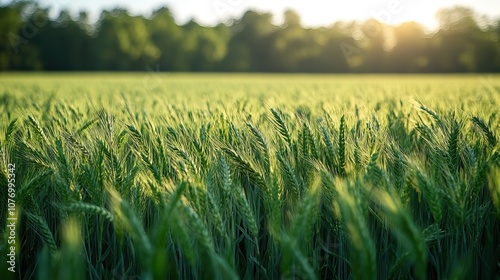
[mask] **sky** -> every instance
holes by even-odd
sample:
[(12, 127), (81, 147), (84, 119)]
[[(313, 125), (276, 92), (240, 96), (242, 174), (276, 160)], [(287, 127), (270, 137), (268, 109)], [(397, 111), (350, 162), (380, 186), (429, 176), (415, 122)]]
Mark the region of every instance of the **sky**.
[(181, 24), (193, 19), (204, 25), (214, 25), (220, 22), (226, 22), (231, 18), (239, 18), (245, 11), (252, 9), (264, 12), (271, 12), (274, 16), (275, 23), (281, 23), (284, 10), (291, 8), (298, 12), (301, 17), (303, 25), (311, 27), (326, 26), (338, 21), (349, 20), (365, 20), (369, 18), (375, 18), (387, 24), (395, 25), (408, 21), (416, 21), (428, 28), (433, 29), (437, 27), (436, 13), (439, 9), (452, 7), (458, 5), (470, 7), (479, 14), (494, 19), (500, 19), (500, 0), (346, 0), (342, 1), (334, 0), (207, 0), (103, 0), (40, 0), (44, 6), (52, 6), (54, 14), (65, 8), (75, 13), (82, 10), (89, 12), (92, 18), (96, 19), (102, 9), (110, 9), (116, 7), (126, 8), (134, 14), (140, 14), (147, 15), (159, 7), (166, 6), (170, 8), (177, 22)]

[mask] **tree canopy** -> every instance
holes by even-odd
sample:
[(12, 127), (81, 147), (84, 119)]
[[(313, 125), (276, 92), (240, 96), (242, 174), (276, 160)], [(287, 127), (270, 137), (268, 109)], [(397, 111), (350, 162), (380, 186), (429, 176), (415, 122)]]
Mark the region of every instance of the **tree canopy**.
[(283, 24), (273, 25), (272, 14), (248, 11), (240, 18), (229, 24), (221, 24), (211, 27), (203, 26), (193, 21), (183, 24), (177, 24), (170, 10), (166, 7), (158, 9), (149, 16), (131, 15), (127, 10), (117, 9), (103, 11), (97, 23), (90, 23), (85, 11), (74, 17), (67, 11), (61, 11), (58, 17), (51, 18), (48, 10), (31, 1), (23, 1), (0, 6), (0, 71), (25, 70), (70, 71), (143, 71), (147, 69), (166, 71), (287, 72), (316, 72), (325, 73), (368, 72), (375, 73), (386, 72), (409, 73), (436, 72), (500, 72), (500, 19), (493, 22), (483, 21), (470, 8), (456, 7), (440, 10), (437, 14), (440, 24), (439, 29), (429, 33), (419, 23), (409, 22), (394, 26), (385, 25), (372, 18), (363, 22), (338, 22), (326, 27), (307, 28), (302, 25), (299, 14), (291, 10), (285, 11)]

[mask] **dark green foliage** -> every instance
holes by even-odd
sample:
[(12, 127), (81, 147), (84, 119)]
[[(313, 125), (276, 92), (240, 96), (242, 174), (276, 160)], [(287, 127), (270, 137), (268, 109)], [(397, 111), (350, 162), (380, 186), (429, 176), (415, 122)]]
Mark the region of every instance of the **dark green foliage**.
[[(330, 22), (327, 26), (310, 28), (303, 25), (298, 13), (288, 10), (284, 14), (285, 21), (280, 25), (273, 24), (273, 14), (249, 10), (237, 19), (228, 19), (231, 23), (220, 23), (211, 27), (201, 25), (192, 20), (182, 24), (177, 23), (175, 14), (167, 7), (160, 7), (145, 16), (132, 15), (129, 11), (117, 8), (102, 11), (98, 21), (93, 23), (85, 11), (76, 16), (66, 10), (61, 10), (56, 18), (51, 14), (55, 11), (47, 7), (44, 1), (9, 1), (0, 5), (0, 71), (38, 70), (59, 71), (146, 71), (145, 83), (149, 89), (156, 90), (156, 71), (195, 71), (317, 73), (378, 73), (382, 72), (401, 73), (471, 72), (490, 73), (500, 71), (500, 49), (497, 41), (500, 21), (492, 19), (485, 22), (479, 21), (482, 17), (470, 9), (462, 7), (452, 7), (440, 10), (437, 14), (440, 24), (439, 29), (428, 32), (417, 22), (406, 22), (396, 26), (386, 25), (374, 19), (355, 21), (350, 24)], [(225, 19), (225, 14), (237, 4), (225, 1), (215, 1), (210, 5), (211, 13), (220, 20)], [(297, 113), (308, 119), (311, 114), (306, 106), (298, 106)], [(391, 45), (390, 51), (386, 50), (386, 45)]]

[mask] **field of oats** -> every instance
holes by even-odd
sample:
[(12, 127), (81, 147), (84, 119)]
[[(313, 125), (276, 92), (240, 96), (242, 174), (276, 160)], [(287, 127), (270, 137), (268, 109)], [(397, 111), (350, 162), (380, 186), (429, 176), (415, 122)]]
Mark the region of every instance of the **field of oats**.
[[(0, 81), (0, 279), (413, 279), (499, 279), (500, 261), (500, 76), (458, 76), (446, 75), (406, 76), (183, 74), (136, 74), (1, 74)], [(9, 270), (13, 247), (16, 273)]]

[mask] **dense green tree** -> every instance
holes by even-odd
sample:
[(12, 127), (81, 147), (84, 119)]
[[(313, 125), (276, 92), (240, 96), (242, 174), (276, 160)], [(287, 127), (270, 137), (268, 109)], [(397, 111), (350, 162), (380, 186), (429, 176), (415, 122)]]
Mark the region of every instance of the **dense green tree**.
[(462, 7), (455, 7), (453, 8), (440, 10), (437, 15), (440, 23), (440, 28), (433, 38), (433, 43), (431, 52), (431, 69), (440, 72), (471, 72), (492, 70), (496, 67), (489, 63), (494, 63), (497, 52), (495, 49), (495, 42), (489, 37), (488, 32), (484, 32), (477, 24), (474, 13), (471, 9)]
[(418, 23), (412, 22), (404, 23), (394, 28), (394, 35), (395, 45), (390, 52), (390, 70), (396, 72), (404, 73), (417, 72), (422, 72), (427, 66), (429, 62), (429, 58), (426, 56), (425, 52), (428, 42), (422, 27)]
[(21, 1), (7, 6), (0, 6), (0, 71), (7, 70), (38, 70), (42, 68), (43, 64), (38, 55), (39, 49), (35, 46), (31, 42), (34, 37), (38, 35), (39, 29), (45, 25), (48, 17), (48, 11), (40, 9), (36, 3)]
[(13, 42), (19, 40), (18, 32), (20, 29), (22, 24), (19, 12), (17, 7), (4, 6), (0, 8), (0, 70), (9, 70), (13, 68), (14, 64), (12, 57), (16, 51)]
[(232, 36), (229, 42), (227, 55), (222, 63), (222, 69), (228, 71), (266, 71), (269, 67), (270, 47), (269, 36), (278, 28), (272, 24), (272, 15), (268, 13), (260, 13), (253, 11), (247, 11), (240, 20), (236, 21), (231, 27)]
[(286, 72), (299, 72), (301, 64), (306, 58), (310, 57), (315, 48), (315, 43), (306, 31), (306, 30), (301, 27), (299, 15), (295, 12), (290, 10), (286, 10), (284, 16), (284, 24), (270, 36), (272, 44), (272, 65), (269, 65), (273, 71)]
[(195, 71), (213, 71), (220, 62), (222, 61), (226, 54), (227, 50), (227, 42), (229, 38), (229, 34), (226, 26), (222, 25), (210, 28), (201, 26), (192, 21), (186, 28), (186, 33), (192, 44), (192, 52), (190, 56), (190, 70)]
[(184, 52), (183, 43), (183, 33), (181, 27), (177, 25), (169, 9), (167, 8), (160, 8), (154, 12), (151, 19), (148, 24), (148, 27), (151, 34), (151, 41), (159, 50), (159, 56), (157, 61), (160, 69), (168, 71), (179, 70), (179, 69), (186, 70), (187, 66), (183, 61)]
[(79, 21), (74, 21), (68, 11), (61, 11), (56, 20), (39, 27), (38, 34), (33, 38), (31, 43), (37, 46), (40, 58), (44, 63), (43, 65), (45, 70), (85, 70), (92, 69), (90, 63), (91, 59), (89, 51), (90, 43), (90, 36), (84, 28), (84, 18)]
[(313, 30), (310, 30), (311, 39), (309, 41), (315, 44), (314, 50), (312, 50), (311, 56), (303, 60), (300, 67), (302, 71), (311, 72), (319, 72), (334, 73), (349, 72), (349, 63), (350, 57), (345, 55), (349, 50), (349, 48), (355, 48), (355, 43), (353, 38), (344, 31), (337, 24), (329, 28), (321, 28)]
[(94, 47), (94, 51), (96, 55), (96, 63), (97, 69), (115, 70), (144, 69), (148, 66), (154, 64), (160, 55), (160, 51), (150, 40), (151, 36), (149, 31), (146, 26), (146, 20), (140, 16), (131, 16), (124, 10), (116, 9), (110, 12), (106, 11), (102, 13), (99, 25), (99, 30)]
[(192, 20), (184, 24), (178, 24), (167, 7), (157, 9), (149, 16), (133, 16), (123, 9), (103, 11), (98, 22), (91, 24), (86, 13), (82, 12), (74, 18), (68, 11), (62, 11), (56, 18), (50, 17), (50, 9), (40, 7), (36, 1), (15, 1), (0, 7), (0, 71), (19, 70), (52, 70), (56, 71), (75, 70), (179, 71), (319, 72), (324, 73), (355, 72), (500, 72), (500, 20), (493, 21), (478, 17), (470, 8), (456, 7), (440, 10), (437, 14), (441, 27), (432, 33), (425, 31), (418, 23), (410, 22), (393, 27), (385, 25), (373, 19), (362, 22), (338, 22), (328, 27), (306, 28), (302, 25), (299, 14), (291, 10), (285, 11), (283, 24), (275, 25), (272, 21), (272, 14), (248, 11), (239, 19), (230, 24), (219, 24), (215, 26), (203, 26)]
[(385, 48), (387, 28), (381, 23), (371, 18), (362, 25), (363, 40), (362, 41), (361, 64), (357, 65), (354, 70), (361, 72), (382, 72), (387, 71), (388, 62), (387, 61), (388, 54)]

